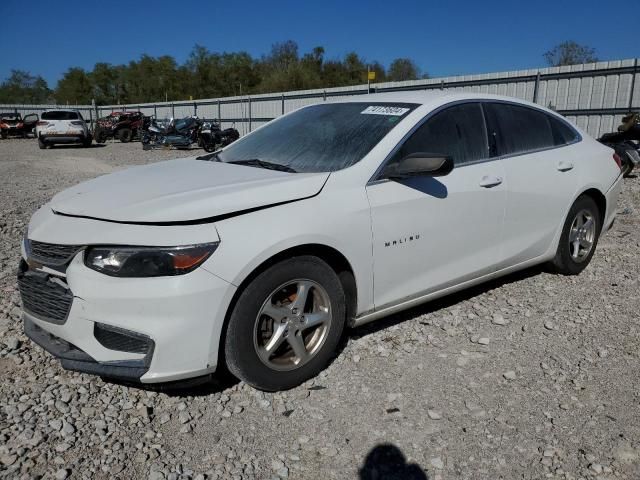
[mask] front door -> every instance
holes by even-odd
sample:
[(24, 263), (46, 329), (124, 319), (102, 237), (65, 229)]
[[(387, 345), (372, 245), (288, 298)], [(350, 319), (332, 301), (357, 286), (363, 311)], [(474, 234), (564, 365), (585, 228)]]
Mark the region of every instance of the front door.
[(382, 179), (374, 180), (367, 187), (372, 219), (374, 266), (374, 297), (376, 309), (413, 297), (442, 289), (491, 272), (500, 258), (502, 227), (504, 215), (506, 184), (502, 163), (498, 160), (490, 161), (486, 130), (482, 110), (478, 103), (462, 103), (447, 108), (433, 115), (408, 138), (391, 158), (391, 163), (411, 153), (422, 152), (438, 153), (454, 157), (455, 169), (444, 177), (415, 177), (401, 181)]

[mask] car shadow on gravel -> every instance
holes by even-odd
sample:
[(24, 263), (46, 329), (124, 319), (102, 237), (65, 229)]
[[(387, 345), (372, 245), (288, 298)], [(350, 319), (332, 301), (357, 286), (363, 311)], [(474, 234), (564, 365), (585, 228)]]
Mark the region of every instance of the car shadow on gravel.
[(417, 464), (411, 463), (407, 463), (405, 456), (397, 446), (389, 443), (384, 443), (376, 446), (368, 453), (362, 466), (359, 471), (359, 480), (377, 480), (381, 479), (390, 480), (429, 480), (428, 476)]
[(223, 391), (239, 383), (239, 381), (228, 373), (219, 371), (214, 375), (209, 375), (205, 377), (199, 377), (192, 379), (161, 384), (146, 384), (134, 383), (108, 378), (103, 378), (103, 381), (111, 384), (115, 384), (153, 392), (162, 393), (170, 397), (198, 397), (212, 395)]
[[(453, 306), (463, 301), (468, 300), (510, 283), (517, 282), (549, 271), (544, 265), (538, 265), (483, 283), (411, 308), (353, 329), (349, 332), (349, 336), (354, 337), (362, 337), (388, 328), (408, 320), (446, 308)], [(346, 336), (340, 348), (340, 353), (346, 344)]]

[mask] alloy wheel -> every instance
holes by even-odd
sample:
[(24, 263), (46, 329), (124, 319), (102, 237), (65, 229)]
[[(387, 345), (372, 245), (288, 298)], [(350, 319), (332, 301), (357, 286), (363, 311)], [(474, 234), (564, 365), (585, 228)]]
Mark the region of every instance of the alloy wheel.
[(596, 236), (596, 224), (593, 215), (589, 210), (583, 209), (578, 212), (573, 221), (570, 228), (568, 240), (569, 244), (569, 249), (572, 259), (577, 262), (582, 262), (589, 256), (594, 244)]
[(273, 291), (264, 302), (258, 314), (254, 329), (254, 346), (261, 361), (271, 369), (283, 371), (296, 369), (309, 362), (320, 350), (326, 339), (332, 320), (331, 304), (328, 293), (320, 284), (308, 279), (297, 279), (284, 284)]

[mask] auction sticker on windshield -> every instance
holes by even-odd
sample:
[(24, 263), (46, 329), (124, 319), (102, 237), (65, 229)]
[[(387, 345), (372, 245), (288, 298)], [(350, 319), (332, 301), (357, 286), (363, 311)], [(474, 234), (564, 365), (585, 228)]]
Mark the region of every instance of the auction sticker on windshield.
[(408, 108), (399, 107), (391, 106), (370, 106), (361, 112), (361, 114), (385, 115), (398, 116), (402, 116), (411, 109)]

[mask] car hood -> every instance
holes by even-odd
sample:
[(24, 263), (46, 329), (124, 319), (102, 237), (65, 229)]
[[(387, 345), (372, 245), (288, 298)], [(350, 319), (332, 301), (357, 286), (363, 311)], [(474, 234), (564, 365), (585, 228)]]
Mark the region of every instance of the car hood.
[(289, 173), (247, 166), (199, 160), (191, 158), (174, 160), (132, 168), (96, 178), (66, 190), (53, 197), (50, 207), (58, 214), (84, 217), (117, 222), (144, 224), (163, 224), (214, 221), (220, 217), (310, 197), (320, 192), (330, 173)]

